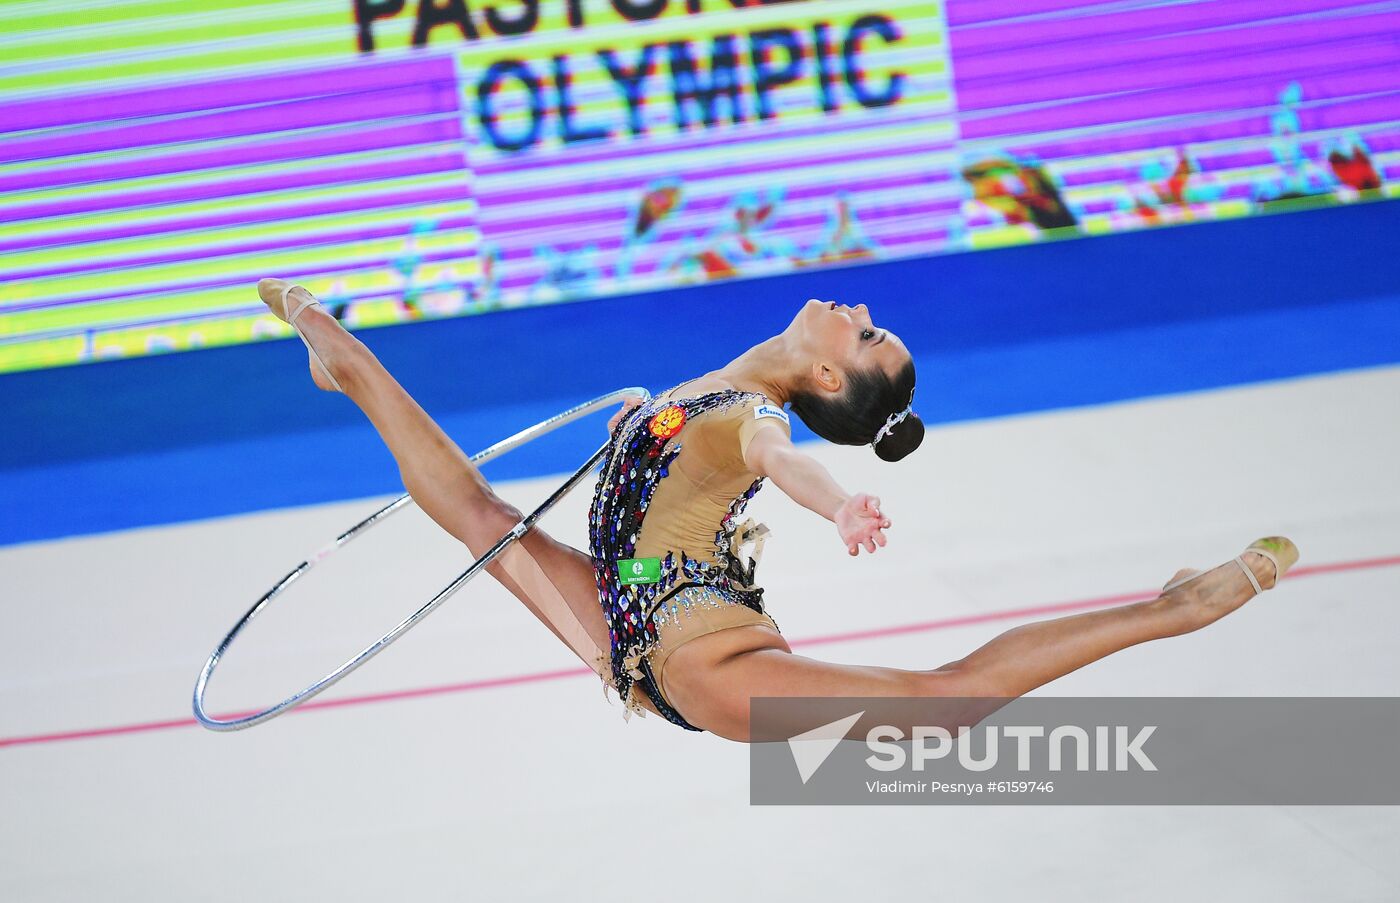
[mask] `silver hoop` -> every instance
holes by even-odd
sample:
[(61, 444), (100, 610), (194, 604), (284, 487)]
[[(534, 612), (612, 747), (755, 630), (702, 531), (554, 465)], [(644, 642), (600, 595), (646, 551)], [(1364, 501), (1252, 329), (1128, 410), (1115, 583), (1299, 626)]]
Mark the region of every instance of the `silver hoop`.
[[(234, 731), (260, 724), (318, 695), (371, 659), (431, 613), (514, 542), (526, 534), (542, 516), (589, 474), (609, 448), (606, 443), (546, 500), (428, 602), (395, 626), (374, 643), (324, 677), (271, 707), (244, 716), (223, 720), (210, 716), (204, 709), (204, 695), (209, 681), (221, 658), (241, 631), (276, 597), (311, 568), (393, 513), (413, 502), (407, 493), (369, 516), (320, 549), (281, 579), (249, 609), (227, 634), (208, 658), (194, 688), (193, 711), (196, 718), (204, 727), (217, 731)], [(478, 466), (579, 418), (626, 399), (636, 398), (644, 403), (652, 397), (645, 388), (630, 387), (593, 399), (519, 432), (470, 457), (471, 462)]]

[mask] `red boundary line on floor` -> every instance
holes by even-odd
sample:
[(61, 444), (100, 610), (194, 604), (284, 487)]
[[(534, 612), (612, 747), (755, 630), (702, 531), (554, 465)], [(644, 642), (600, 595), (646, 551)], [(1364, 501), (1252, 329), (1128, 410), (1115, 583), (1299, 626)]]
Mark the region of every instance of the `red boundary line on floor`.
[[(1137, 592), (945, 618), (915, 623), (821, 635), (791, 641), (790, 645), (795, 648), (935, 631), (1001, 620), (1067, 613), (1075, 610), (1099, 608), (1152, 598), (1156, 595), (1155, 589)], [(288, 714), (311, 711), (485, 690), (536, 683), (594, 674), (581, 666), (548, 671), (483, 679), (450, 684), (351, 696), (338, 699), (310, 701)], [(196, 726), (197, 722), (192, 716), (176, 719), (4, 738), (0, 738), (0, 748), (116, 736)], [(1324, 574), (1389, 567), (1400, 565), (1400, 555), (1293, 568), (1287, 579)], [(253, 711), (224, 714), (220, 718), (240, 717)]]

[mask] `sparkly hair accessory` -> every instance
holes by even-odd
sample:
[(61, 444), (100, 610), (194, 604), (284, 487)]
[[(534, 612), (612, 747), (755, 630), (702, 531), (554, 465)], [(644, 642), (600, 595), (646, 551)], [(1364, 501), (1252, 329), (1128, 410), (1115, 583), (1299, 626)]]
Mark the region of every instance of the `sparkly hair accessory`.
[(872, 447), (876, 446), (886, 436), (900, 423), (904, 421), (912, 412), (913, 391), (911, 395), (909, 403), (903, 410), (891, 415), (877, 433), (871, 444)]

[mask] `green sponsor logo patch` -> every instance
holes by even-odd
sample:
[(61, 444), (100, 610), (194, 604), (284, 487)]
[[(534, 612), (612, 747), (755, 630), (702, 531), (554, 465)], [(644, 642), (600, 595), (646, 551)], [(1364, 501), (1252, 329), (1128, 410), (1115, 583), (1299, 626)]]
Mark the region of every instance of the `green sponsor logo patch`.
[(642, 559), (630, 559), (620, 560), (617, 565), (621, 585), (650, 584), (659, 582), (661, 574), (661, 563), (659, 558), (646, 558)]

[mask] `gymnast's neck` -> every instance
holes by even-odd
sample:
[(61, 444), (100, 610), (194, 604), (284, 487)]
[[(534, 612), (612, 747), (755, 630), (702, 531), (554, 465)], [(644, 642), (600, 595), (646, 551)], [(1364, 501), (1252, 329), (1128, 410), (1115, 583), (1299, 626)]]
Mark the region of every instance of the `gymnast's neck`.
[(781, 405), (786, 404), (808, 369), (807, 364), (801, 357), (794, 341), (785, 333), (755, 345), (725, 366), (709, 375), (723, 379), (740, 391), (761, 393), (774, 403)]

